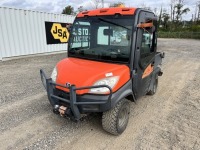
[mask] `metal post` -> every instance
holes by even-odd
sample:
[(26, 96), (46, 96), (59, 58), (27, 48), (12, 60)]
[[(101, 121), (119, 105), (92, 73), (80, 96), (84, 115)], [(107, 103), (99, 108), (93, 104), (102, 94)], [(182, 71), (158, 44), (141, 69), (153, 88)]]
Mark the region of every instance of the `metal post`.
[(76, 89), (75, 91), (76, 87), (73, 85), (71, 85), (69, 89), (70, 89), (70, 103), (71, 111), (72, 111), (75, 118), (73, 119), (78, 120), (79, 120), (81, 116), (80, 117), (80, 113), (76, 104), (76, 99), (77, 101), (76, 96)]

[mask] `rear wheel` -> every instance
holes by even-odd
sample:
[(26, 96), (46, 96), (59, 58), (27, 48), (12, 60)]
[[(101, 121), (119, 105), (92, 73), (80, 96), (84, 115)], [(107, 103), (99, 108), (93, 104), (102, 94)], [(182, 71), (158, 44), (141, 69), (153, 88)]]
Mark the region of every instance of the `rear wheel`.
[(153, 84), (153, 88), (146, 94), (150, 95), (154, 95), (156, 93), (158, 84), (158, 78), (156, 78)]
[(102, 125), (104, 130), (114, 135), (118, 135), (122, 133), (126, 128), (128, 123), (130, 110), (130, 106), (128, 100), (124, 99), (120, 100), (115, 107), (108, 111), (103, 113), (102, 120)]

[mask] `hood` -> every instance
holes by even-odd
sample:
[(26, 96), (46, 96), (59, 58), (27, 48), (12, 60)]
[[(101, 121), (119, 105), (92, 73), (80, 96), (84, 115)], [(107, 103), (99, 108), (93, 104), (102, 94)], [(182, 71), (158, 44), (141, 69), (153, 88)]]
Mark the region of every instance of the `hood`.
[[(66, 85), (66, 83), (71, 83), (69, 84), (74, 85), (77, 87), (89, 86), (93, 86), (95, 82), (96, 82), (101, 79), (106, 78), (107, 74), (114, 76), (119, 76), (119, 80), (117, 84), (113, 88), (113, 93), (117, 90), (127, 82), (130, 78), (130, 73), (129, 69), (126, 65), (122, 64), (114, 64), (102, 62), (87, 60), (75, 58), (68, 58), (61, 60), (57, 65), (57, 71), (58, 71), (56, 83), (64, 85)], [(81, 90), (76, 92), (78, 93), (76, 94), (84, 94), (89, 92), (89, 90)], [(57, 87), (58, 88), (67, 92), (69, 91), (68, 89)]]

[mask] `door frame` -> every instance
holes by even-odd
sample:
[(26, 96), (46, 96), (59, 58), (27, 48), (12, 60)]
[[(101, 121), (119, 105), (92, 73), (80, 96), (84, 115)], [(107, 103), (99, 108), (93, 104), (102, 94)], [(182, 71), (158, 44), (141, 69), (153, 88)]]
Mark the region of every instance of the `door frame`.
[[(133, 39), (136, 39), (135, 42), (133, 40), (134, 47), (132, 47), (132, 50), (134, 54), (131, 55), (132, 59), (132, 67), (131, 71), (132, 85), (133, 91), (135, 95), (136, 99), (144, 95), (148, 92), (149, 86), (152, 78), (152, 74), (150, 71), (150, 74), (144, 78), (142, 78), (144, 73), (148, 66), (148, 68), (150, 68), (149, 64), (151, 64), (153, 61), (148, 64), (146, 67), (142, 68), (140, 64), (140, 59), (141, 55), (140, 54), (142, 41), (143, 31), (141, 28), (137, 28), (137, 24), (146, 22), (147, 19), (150, 19), (155, 20), (156, 16), (153, 13), (146, 10), (140, 9), (137, 14), (135, 18), (136, 19), (135, 24), (136, 29), (134, 35)], [(146, 72), (148, 72), (147, 70)]]

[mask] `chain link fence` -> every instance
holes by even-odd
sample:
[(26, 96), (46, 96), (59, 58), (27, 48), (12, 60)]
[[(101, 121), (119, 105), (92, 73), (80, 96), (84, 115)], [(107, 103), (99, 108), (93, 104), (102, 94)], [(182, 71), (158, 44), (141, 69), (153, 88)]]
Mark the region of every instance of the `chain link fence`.
[(158, 35), (159, 38), (178, 38), (193, 39), (200, 39), (200, 32), (159, 32)]

